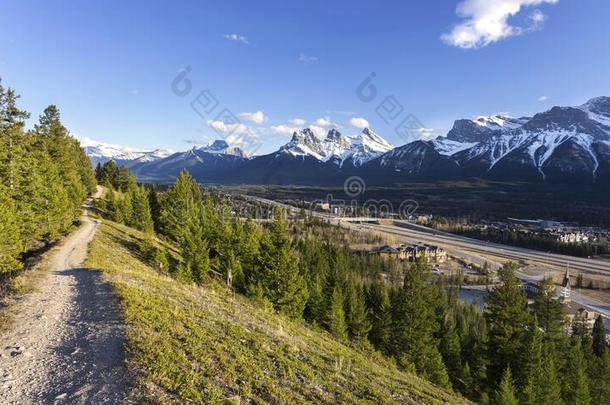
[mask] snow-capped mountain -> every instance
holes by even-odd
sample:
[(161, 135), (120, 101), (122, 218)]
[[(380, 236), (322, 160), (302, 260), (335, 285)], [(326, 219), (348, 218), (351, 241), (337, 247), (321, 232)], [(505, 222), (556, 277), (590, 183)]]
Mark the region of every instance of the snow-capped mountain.
[(155, 161), (171, 155), (173, 151), (164, 149), (158, 149), (151, 151), (143, 151), (132, 148), (99, 142), (86, 138), (79, 142), (94, 166), (98, 163), (104, 163), (110, 160), (114, 160), (118, 164), (130, 166), (134, 164)]
[(593, 183), (606, 186), (610, 184), (610, 97), (597, 97), (578, 107), (556, 107), (529, 117), (513, 118), (503, 115), (457, 120), (447, 135), (430, 141), (418, 140), (396, 148), (378, 134), (367, 128), (357, 135), (347, 136), (334, 129), (322, 139), (306, 128), (294, 133), (291, 140), (276, 151), (262, 156), (246, 157), (239, 148), (229, 146), (226, 141), (216, 141), (211, 144), (167, 156), (167, 151), (142, 152), (105, 144), (84, 144), (91, 160), (112, 158), (126, 163), (142, 181), (169, 182), (185, 168), (200, 182), (258, 184), (296, 184), (319, 185), (342, 184), (348, 176), (358, 175), (365, 179), (367, 184), (386, 184), (419, 179), (431, 180), (469, 178), (487, 178), (500, 180), (559, 183)]
[[(528, 118), (521, 118), (509, 121), (509, 125), (481, 126), (471, 121), (475, 124), (466, 124), (460, 119), (446, 137), (435, 141), (439, 152), (451, 157), (462, 169), (465, 175), (484, 176), (499, 178), (537, 179), (557, 181), (574, 180), (593, 181), (607, 176), (608, 150), (610, 143), (610, 97), (598, 97), (579, 107), (556, 107)], [(478, 128), (493, 129), (483, 135)], [(476, 128), (469, 132), (466, 128)]]
[(247, 157), (243, 150), (242, 151), (239, 147), (231, 146), (224, 140), (216, 140), (212, 143), (195, 149), (197, 150), (213, 154), (228, 155), (238, 156), (243, 158)]
[(389, 142), (367, 127), (360, 134), (353, 136), (345, 136), (335, 129), (331, 129), (323, 140), (319, 138), (308, 128), (305, 129), (295, 132), (290, 142), (280, 148), (281, 149), (277, 152), (295, 157), (302, 157), (307, 156), (312, 157), (322, 162), (331, 162), (341, 167), (347, 162), (354, 166), (359, 166), (391, 150), (393, 147)]

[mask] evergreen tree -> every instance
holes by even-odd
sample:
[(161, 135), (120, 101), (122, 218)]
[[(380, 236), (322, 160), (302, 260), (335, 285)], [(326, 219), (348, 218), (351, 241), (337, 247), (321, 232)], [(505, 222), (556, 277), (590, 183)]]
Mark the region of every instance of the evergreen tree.
[(137, 187), (130, 192), (132, 204), (132, 223), (134, 227), (148, 233), (153, 233), (153, 223), (147, 190), (142, 187)]
[(180, 242), (185, 236), (186, 225), (192, 222), (200, 222), (197, 226), (202, 225), (203, 211), (201, 190), (194, 179), (189, 175), (187, 171), (183, 170), (179, 175), (173, 186), (168, 189), (164, 194), (161, 200), (161, 214), (159, 220), (161, 233), (175, 241)]
[(610, 403), (610, 357), (608, 350), (604, 350), (601, 356), (593, 356), (588, 365), (589, 384), (591, 399), (591, 403), (598, 405)]
[(434, 338), (434, 334), (438, 327), (435, 317), (434, 308), (435, 308), (433, 287), (427, 284), (429, 269), (426, 263), (420, 260), (412, 266), (406, 273), (403, 285), (393, 296), (392, 303), (392, 316), (391, 349), (401, 365), (406, 369), (413, 368), (436, 384), (444, 386), (449, 386), (448, 377)]
[(95, 186), (93, 171), (88, 159), (76, 141), (61, 124), (58, 108), (50, 105), (44, 112), (34, 130), (24, 132), (24, 123), (30, 114), (19, 109), (17, 105), (18, 95), (11, 89), (6, 90), (0, 84), (0, 273), (7, 273), (20, 267), (19, 257), (22, 253), (33, 249), (37, 249), (55, 240), (70, 228), (73, 218), (80, 213), (80, 207), (85, 197)]
[(118, 168), (113, 160), (110, 160), (103, 165), (100, 183), (109, 188), (111, 187), (117, 189), (118, 187)]
[(348, 281), (346, 308), (348, 330), (350, 338), (357, 342), (360, 342), (367, 339), (367, 335), (371, 328), (370, 322), (368, 318), (368, 312), (365, 303), (364, 295), (360, 287), (356, 283), (356, 282), (352, 276)]
[(9, 196), (9, 190), (4, 184), (0, 184), (0, 276), (10, 272), (19, 268), (20, 264), (17, 259), (22, 250), (22, 245), (19, 236), (20, 232), (19, 223), (13, 201)]
[(462, 384), (460, 377), (463, 369), (461, 357), (461, 349), (460, 340), (456, 329), (456, 325), (453, 312), (451, 311), (446, 311), (443, 317), (443, 321), (441, 325), (440, 334), (440, 344), (439, 349), (442, 356), (454, 388), (459, 389)]
[(486, 311), (485, 315), (489, 326), (488, 359), (489, 359), (488, 378), (492, 388), (497, 387), (504, 371), (510, 367), (518, 382), (525, 382), (527, 379), (525, 363), (528, 359), (523, 359), (523, 355), (526, 351), (527, 330), (531, 317), (527, 310), (527, 299), (515, 274), (516, 268), (515, 263), (509, 263), (497, 273), (501, 283), (489, 293), (486, 302)]
[(499, 405), (518, 405), (519, 403), (516, 397), (515, 391), (516, 391), (512, 377), (510, 366), (504, 370), (495, 398), (494, 404)]
[(566, 320), (565, 311), (565, 305), (557, 299), (555, 286), (551, 278), (544, 278), (539, 284), (539, 290), (535, 298), (533, 308), (540, 326), (545, 331), (544, 338), (547, 341), (557, 342), (562, 336)]
[(338, 286), (333, 289), (330, 304), (330, 309), (328, 315), (327, 326), (330, 333), (336, 338), (341, 341), (346, 341), (348, 337), (347, 327), (345, 319), (344, 302), (344, 297), (341, 290)]
[(260, 286), (263, 290), (263, 295), (273, 306), (276, 310), (292, 318), (301, 319), (308, 295), (306, 283), (299, 270), (298, 257), (291, 243), (288, 233), (283, 211), (279, 209), (269, 231), (265, 232), (260, 243), (260, 253), (257, 259), (256, 270), (249, 275), (248, 284)]
[(369, 339), (374, 346), (383, 352), (387, 352), (389, 348), (391, 329), (392, 316), (390, 298), (387, 289), (379, 281), (375, 281), (368, 290), (367, 301), (371, 325), (371, 329), (369, 333)]
[(95, 168), (95, 177), (97, 182), (102, 183), (103, 177), (103, 171), (102, 167), (101, 162), (98, 162)]
[(591, 400), (587, 378), (584, 357), (579, 340), (569, 348), (564, 368), (561, 373), (562, 387), (562, 396), (565, 403), (572, 405), (587, 405), (591, 403)]
[(596, 356), (601, 357), (607, 350), (606, 331), (602, 316), (598, 315), (594, 324), (592, 332), (592, 342), (593, 352)]

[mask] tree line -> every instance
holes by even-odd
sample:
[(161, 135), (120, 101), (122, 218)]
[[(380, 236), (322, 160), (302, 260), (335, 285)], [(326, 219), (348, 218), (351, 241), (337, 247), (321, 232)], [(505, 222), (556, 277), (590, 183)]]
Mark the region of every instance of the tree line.
[(0, 277), (10, 274), (22, 267), (25, 256), (30, 252), (45, 246), (69, 231), (79, 214), (81, 206), (86, 197), (95, 191), (96, 183), (90, 161), (77, 141), (62, 124), (58, 108), (53, 105), (48, 106), (32, 129), (25, 130), (26, 120), (30, 117), (29, 113), (19, 108), (17, 104), (19, 97), (11, 87), (6, 89), (0, 84)]
[[(597, 404), (610, 402), (610, 358), (601, 316), (591, 331), (581, 319), (568, 326), (565, 305), (555, 298), (554, 286), (550, 280), (544, 280), (533, 306), (529, 306), (516, 274), (516, 265), (509, 264), (499, 271), (500, 284), (489, 293), (484, 312), (472, 304), (460, 301), (456, 290), (448, 289), (444, 278), (431, 279), (429, 265), (422, 261), (414, 263), (405, 271), (395, 263), (352, 251), (345, 245), (337, 242), (336, 229), (305, 215), (289, 222), (280, 209), (271, 223), (264, 225), (234, 216), (229, 205), (203, 191), (187, 172), (182, 172), (172, 186), (162, 193), (149, 192), (148, 201), (155, 232), (178, 246), (182, 259), (167, 270), (182, 281), (206, 284), (214, 273), (229, 281), (236, 291), (292, 319), (307, 321), (312, 327), (326, 330), (337, 340), (368, 350), (376, 350), (393, 359), (403, 369), (414, 372), (442, 387), (454, 389), (470, 399), (484, 403), (509, 404)], [(138, 186), (119, 186), (136, 182), (113, 180), (113, 187), (128, 192)], [(167, 266), (167, 254), (154, 251), (149, 257)]]

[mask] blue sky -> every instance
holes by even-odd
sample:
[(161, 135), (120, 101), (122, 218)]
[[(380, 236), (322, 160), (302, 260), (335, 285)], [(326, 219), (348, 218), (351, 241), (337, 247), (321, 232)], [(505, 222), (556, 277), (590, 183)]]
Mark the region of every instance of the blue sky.
[[(406, 143), (395, 131), (396, 123), (411, 114), (416, 117), (424, 136), (444, 135), (456, 118), (502, 113), (516, 116), (535, 113), (555, 105), (578, 105), (595, 96), (610, 95), (610, 3), (606, 0), (488, 0), (314, 1), (300, 2), (272, 1), (56, 1), (4, 0), (0, 28), (0, 75), (4, 84), (15, 88), (22, 96), (22, 104), (36, 118), (47, 104), (58, 104), (66, 124), (76, 136), (142, 148), (165, 147), (180, 151), (226, 135), (230, 141), (244, 141), (239, 132), (254, 134), (263, 145), (256, 153), (268, 152), (288, 141), (292, 129), (312, 125), (322, 132), (334, 125), (347, 134), (355, 134), (365, 122), (396, 145)], [(375, 110), (390, 95), (403, 106), (402, 113), (388, 123)], [(206, 89), (218, 103), (212, 112), (199, 115), (189, 105)], [(356, 88), (373, 72), (377, 98), (366, 103), (357, 96)], [(172, 80), (187, 66), (191, 92), (181, 97), (172, 90)], [(225, 108), (239, 118), (240, 125), (217, 118)]]

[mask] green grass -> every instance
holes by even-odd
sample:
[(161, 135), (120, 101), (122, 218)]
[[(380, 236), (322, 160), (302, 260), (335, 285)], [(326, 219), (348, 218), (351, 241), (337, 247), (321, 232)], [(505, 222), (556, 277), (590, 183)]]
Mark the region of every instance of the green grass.
[(313, 330), (303, 323), (293, 322), (254, 304), (246, 298), (232, 293), (220, 284), (203, 287), (183, 284), (147, 266), (133, 249), (143, 236), (140, 232), (110, 222), (104, 222), (91, 245), (87, 266), (102, 269), (106, 277), (115, 287), (121, 300), (127, 327), (128, 364), (136, 376), (138, 389), (147, 401), (157, 402), (270, 403), (462, 403), (466, 401), (415, 376), (401, 371), (391, 362), (373, 351), (350, 348), (334, 340), (326, 333)]

